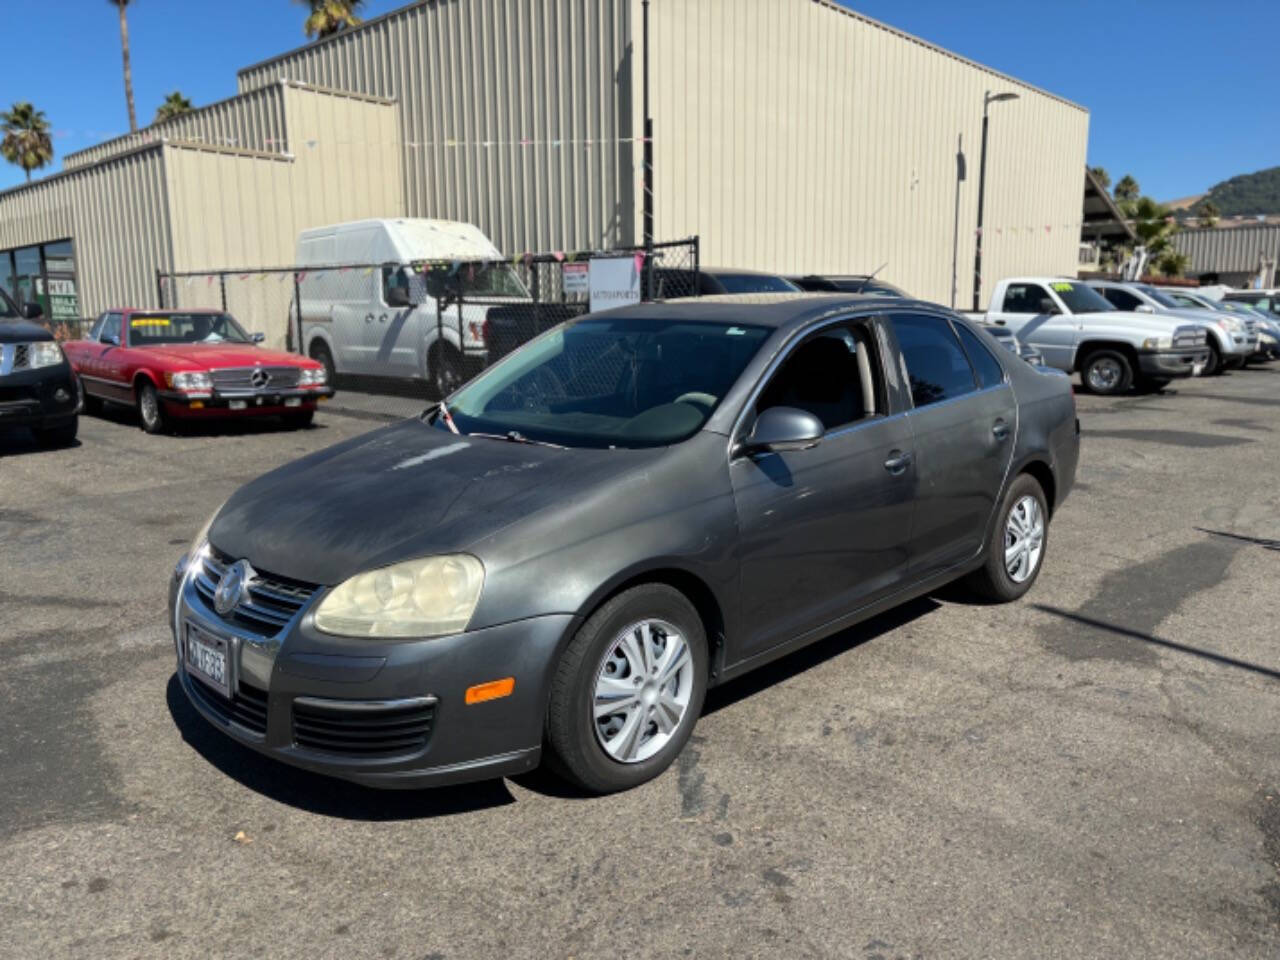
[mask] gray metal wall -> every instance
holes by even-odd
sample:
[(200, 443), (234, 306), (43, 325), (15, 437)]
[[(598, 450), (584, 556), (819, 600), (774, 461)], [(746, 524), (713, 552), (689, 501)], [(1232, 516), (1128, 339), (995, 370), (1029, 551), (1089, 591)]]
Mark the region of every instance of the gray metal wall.
[(240, 90), (260, 89), (282, 77), (399, 100), (401, 137), (406, 215), (457, 219), (478, 224), (505, 251), (607, 247), (632, 240), (634, 191), (630, 142), (633, 132), (629, 53), (630, 5), (626, 0), (430, 0), (370, 21), (364, 26), (240, 71)]
[(257, 151), (283, 153), (288, 149), (283, 90), (279, 84), (273, 84), (199, 109), (169, 121), (66, 155), (63, 160), (64, 169), (79, 168), (162, 139), (175, 139)]
[(1189, 273), (1253, 273), (1258, 271), (1263, 256), (1275, 262), (1280, 256), (1280, 225), (1260, 225), (1254, 226), (1182, 231), (1174, 235), (1173, 242), (1177, 250), (1190, 256), (1192, 261)]
[(0, 249), (73, 238), (81, 313), (88, 316), (112, 306), (151, 304), (155, 299), (155, 269), (169, 264), (170, 232), (163, 146), (155, 143), (97, 165), (56, 175), (0, 194)]

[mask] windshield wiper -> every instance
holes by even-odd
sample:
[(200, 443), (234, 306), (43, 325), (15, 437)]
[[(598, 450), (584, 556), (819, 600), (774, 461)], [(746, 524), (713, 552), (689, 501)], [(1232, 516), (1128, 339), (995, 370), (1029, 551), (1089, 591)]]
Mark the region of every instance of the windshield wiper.
[(514, 429), (503, 434), (480, 432), (469, 432), (466, 436), (499, 440), (524, 444), (537, 445), (563, 450), (570, 449), (566, 446), (546, 441), (536, 440), (526, 437)]

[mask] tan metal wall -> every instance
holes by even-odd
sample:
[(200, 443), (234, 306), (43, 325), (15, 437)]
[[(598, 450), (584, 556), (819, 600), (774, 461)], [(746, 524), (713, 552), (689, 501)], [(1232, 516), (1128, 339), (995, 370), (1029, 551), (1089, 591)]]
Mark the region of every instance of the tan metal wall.
[(409, 215), (458, 219), (478, 224), (505, 251), (608, 247), (633, 238), (633, 190), (630, 143), (633, 133), (629, 53), (630, 7), (627, 0), (433, 0), (398, 10), (363, 26), (240, 71), (240, 90), (257, 89), (282, 77), (396, 99), (402, 112), (397, 140), (403, 158), (405, 211)]
[(1280, 225), (1260, 225), (1256, 226), (1182, 231), (1174, 235), (1173, 242), (1177, 250), (1190, 256), (1193, 263), (1188, 273), (1252, 273), (1258, 271), (1263, 257), (1275, 262), (1280, 256)]
[(98, 165), (57, 175), (0, 194), (0, 249), (73, 238), (81, 315), (91, 316), (111, 306), (152, 304), (155, 299), (155, 269), (169, 263), (169, 222), (163, 149), (159, 144), (130, 152)]
[(651, 76), (655, 133), (656, 233), (662, 237), (700, 234), (703, 263), (788, 271), (868, 272), (887, 262), (880, 275), (919, 296), (946, 303), (951, 300), (957, 137), (963, 135), (969, 177), (960, 187), (959, 306), (971, 303), (980, 127), (984, 90), (1016, 91), (1021, 100), (993, 105), (988, 166), (983, 305), (994, 281), (1014, 273), (1075, 274), (1089, 114), (1081, 108), (833, 5), (813, 0), (662, 0), (651, 5)]
[(273, 84), (204, 107), (169, 121), (66, 155), (63, 160), (64, 170), (82, 167), (162, 139), (173, 139), (267, 152), (285, 152), (287, 139), (283, 91), (281, 85)]

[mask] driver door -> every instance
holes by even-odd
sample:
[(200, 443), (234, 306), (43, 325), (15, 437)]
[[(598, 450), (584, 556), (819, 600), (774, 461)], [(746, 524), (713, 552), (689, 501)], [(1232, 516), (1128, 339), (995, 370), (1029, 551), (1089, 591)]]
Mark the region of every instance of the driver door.
[(1080, 328), (1079, 321), (1072, 315), (1064, 312), (1061, 305), (1043, 285), (1036, 283), (1010, 283), (1007, 287), (1000, 311), (992, 316), (994, 322), (1013, 331), (1019, 340), (1038, 349), (1045, 358), (1046, 364), (1064, 370), (1071, 370)]
[(909, 418), (889, 409), (882, 364), (882, 344), (874, 319), (849, 319), (825, 326), (793, 346), (761, 387), (739, 428), (739, 437), (749, 434), (759, 413), (771, 406), (799, 407), (820, 417), (826, 431), (819, 444), (807, 450), (732, 456), (730, 474), (738, 517), (742, 619), (750, 631), (738, 649), (748, 660), (883, 597), (900, 586), (907, 572), (915, 473), (910, 457), (913, 443)]

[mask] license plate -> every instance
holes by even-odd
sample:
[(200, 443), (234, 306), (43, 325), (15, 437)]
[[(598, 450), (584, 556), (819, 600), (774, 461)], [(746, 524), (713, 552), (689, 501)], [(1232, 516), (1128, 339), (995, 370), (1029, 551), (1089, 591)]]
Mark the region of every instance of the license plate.
[(229, 403), (229, 409), (236, 410), (241, 410), (245, 409), (247, 405), (245, 401), (241, 400), (231, 400)]
[(228, 645), (225, 639), (208, 634), (188, 623), (185, 646), (185, 663), (188, 671), (220, 692), (223, 696), (230, 698), (230, 679), (228, 673)]
[(301, 403), (301, 399), (296, 397), (292, 398), (285, 398), (285, 407), (299, 407)]

